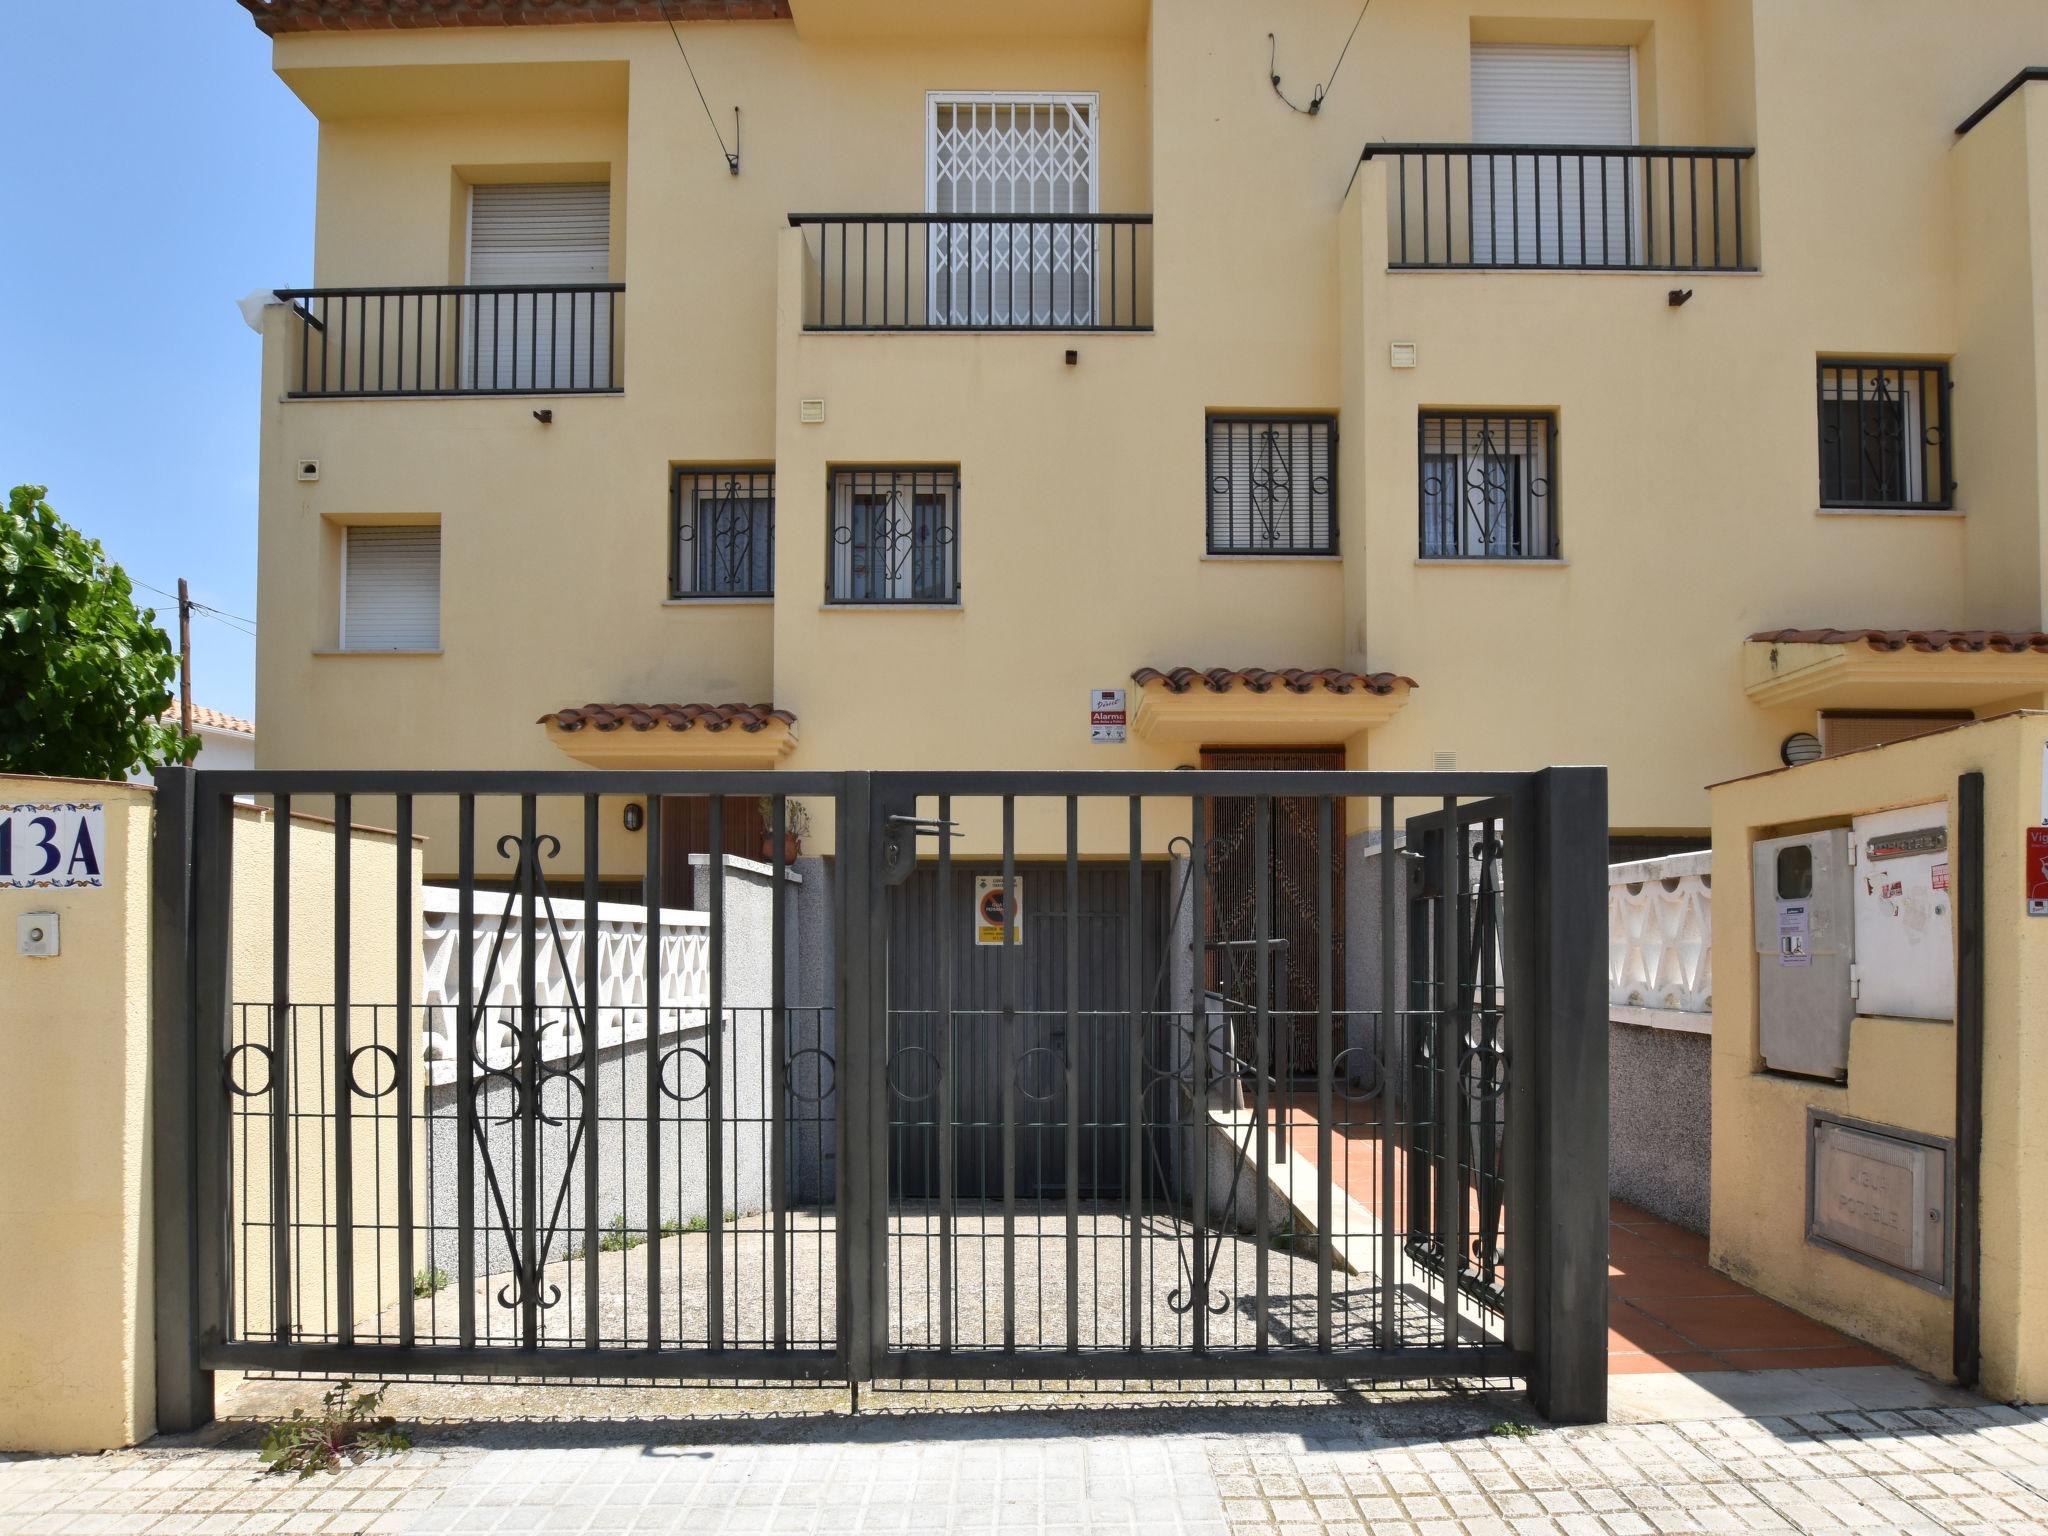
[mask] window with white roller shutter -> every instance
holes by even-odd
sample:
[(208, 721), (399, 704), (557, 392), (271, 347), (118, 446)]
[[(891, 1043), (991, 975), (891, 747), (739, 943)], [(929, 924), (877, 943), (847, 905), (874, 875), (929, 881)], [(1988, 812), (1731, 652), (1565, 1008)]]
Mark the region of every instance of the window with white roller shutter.
[[(1471, 175), (1473, 260), (1481, 265), (1607, 265), (1627, 262), (1632, 247), (1640, 257), (1641, 182), (1628, 160), (1568, 155), (1519, 155), (1475, 161)], [(1634, 50), (1627, 47), (1501, 44), (1473, 44), (1471, 55), (1472, 138), (1475, 143), (1627, 147), (1637, 143)]]
[[(610, 280), (610, 188), (606, 182), (475, 185), (471, 188), (468, 284), (479, 291), (465, 298), (464, 387), (533, 391), (605, 388), (616, 385), (611, 366), (615, 295), (573, 291)], [(556, 291), (538, 294), (492, 291), (536, 286)]]
[(440, 649), (439, 615), (441, 532), (437, 525), (353, 526), (344, 529), (340, 646), (344, 651), (431, 651)]

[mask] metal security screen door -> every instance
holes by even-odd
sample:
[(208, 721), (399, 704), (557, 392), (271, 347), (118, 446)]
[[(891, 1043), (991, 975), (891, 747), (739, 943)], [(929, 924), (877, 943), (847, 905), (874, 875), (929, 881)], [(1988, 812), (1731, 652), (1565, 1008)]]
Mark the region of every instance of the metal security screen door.
[(929, 323), (953, 326), (1085, 326), (1093, 323), (1096, 303), (1097, 235), (1095, 225), (1072, 218), (1098, 212), (1098, 99), (1093, 93), (1016, 95), (935, 92), (927, 95), (927, 211), (968, 217), (928, 227)]
[[(1593, 1419), (1605, 1412), (1604, 778), (1598, 769), (1498, 775), (1207, 770), (1156, 773), (166, 772), (157, 832), (156, 1088), (160, 1417), (173, 1427), (210, 1417), (214, 1370), (722, 1380), (1390, 1379), (1525, 1376), (1547, 1413)], [(1305, 871), (1304, 907), (1274, 881), (1221, 888), (1247, 836), (1252, 864)], [(684, 882), (668, 854), (674, 817), (703, 830)], [(798, 803), (833, 839), (824, 857), (791, 847)], [(622, 842), (617, 811), (629, 799), (645, 823)], [(1371, 826), (1384, 858), (1344, 838)]]

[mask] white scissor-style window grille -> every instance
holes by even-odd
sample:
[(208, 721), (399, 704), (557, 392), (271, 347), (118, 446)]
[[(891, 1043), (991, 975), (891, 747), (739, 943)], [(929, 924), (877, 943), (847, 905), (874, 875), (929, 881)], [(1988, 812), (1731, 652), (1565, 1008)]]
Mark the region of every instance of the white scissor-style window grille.
[(1092, 324), (1096, 305), (1097, 233), (1089, 218), (1098, 208), (1098, 101), (1094, 94), (1015, 95), (932, 93), (928, 98), (927, 212), (967, 217), (928, 224), (928, 323), (952, 327)]

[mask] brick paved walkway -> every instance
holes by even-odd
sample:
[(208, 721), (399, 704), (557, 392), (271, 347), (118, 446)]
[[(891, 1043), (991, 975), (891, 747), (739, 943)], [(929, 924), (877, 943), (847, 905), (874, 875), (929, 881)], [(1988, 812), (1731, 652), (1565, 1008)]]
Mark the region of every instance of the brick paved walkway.
[(248, 1445), (153, 1449), (86, 1458), (0, 1459), (0, 1536), (193, 1536), (289, 1532), (355, 1533), (750, 1532), (816, 1533), (951, 1530), (1050, 1533), (1158, 1532), (1197, 1536), (1386, 1536), (1637, 1536), (1690, 1531), (2041, 1532), (2048, 1529), (2048, 1410), (1962, 1407), (1744, 1418), (1497, 1434), (1507, 1402), (1431, 1399), (1367, 1406), (965, 1414), (833, 1415), (662, 1423), (430, 1426), (412, 1454), (302, 1481), (264, 1475)]

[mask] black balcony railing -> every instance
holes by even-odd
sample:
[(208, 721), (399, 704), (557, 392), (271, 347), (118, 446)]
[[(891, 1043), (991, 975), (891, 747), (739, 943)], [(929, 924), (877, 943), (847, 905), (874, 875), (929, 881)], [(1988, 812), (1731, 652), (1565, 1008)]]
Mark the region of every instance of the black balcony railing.
[(1390, 269), (1542, 269), (1589, 271), (1753, 271), (1753, 179), (1743, 175), (1754, 149), (1653, 146), (1416, 144), (1372, 144), (1364, 150), (1364, 160), (1391, 160), (1388, 183)]
[(810, 330), (1143, 331), (1152, 329), (1152, 219), (1150, 214), (1083, 215), (1071, 214), (982, 215), (946, 214), (790, 214), (789, 223), (804, 232), (806, 251), (804, 326)]
[(620, 340), (624, 284), (601, 283), (577, 285), (452, 286), (291, 289), (274, 291), (298, 318), (295, 353), (288, 358), (288, 395), (293, 398), (443, 395), (608, 393), (622, 388)]

